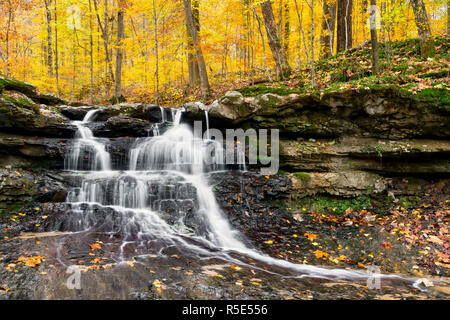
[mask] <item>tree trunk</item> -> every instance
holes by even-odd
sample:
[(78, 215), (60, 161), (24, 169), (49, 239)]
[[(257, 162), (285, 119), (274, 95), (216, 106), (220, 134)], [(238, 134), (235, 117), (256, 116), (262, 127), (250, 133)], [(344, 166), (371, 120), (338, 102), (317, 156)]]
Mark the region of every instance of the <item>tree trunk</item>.
[(58, 46), (58, 37), (57, 18), (57, 0), (54, 0), (54, 10), (55, 30), (55, 72), (56, 84), (57, 94), (58, 98), (60, 96), (59, 79), (59, 65)]
[(261, 28), (261, 22), (259, 17), (257, 14), (255, 9), (253, 8), (252, 7), (253, 13), (254, 15), (257, 20), (258, 25), (258, 29), (261, 37), (263, 51), (264, 65), (266, 73), (267, 76), (269, 81), (272, 82), (272, 78), (271, 78), (269, 69), (267, 63), (267, 59), (265, 47), (265, 42), (264, 35)]
[(192, 8), (191, 0), (183, 0), (186, 17), (186, 22), (188, 31), (192, 37), (192, 40), (195, 47), (195, 53), (199, 71), (200, 78), (200, 82), (202, 94), (203, 99), (206, 99), (209, 95), (210, 91), (210, 87), (207, 74), (207, 71), (201, 47), (199, 42), (199, 38), (196, 24), (195, 19)]
[(353, 0), (337, 0), (337, 19), (338, 17), (337, 25), (337, 52), (340, 52), (352, 48), (352, 14)]
[(290, 29), (290, 11), (289, 2), (286, 2), (284, 5), (284, 20), (285, 18), (284, 27), (284, 49), (287, 55), (289, 49)]
[(291, 69), (288, 62), (286, 54), (281, 42), (281, 39), (277, 31), (272, 6), (270, 1), (267, 1), (261, 4), (262, 14), (264, 19), (264, 23), (266, 31), (268, 38), (268, 42), (272, 52), (273, 57), (276, 63), (277, 68), (282, 78), (288, 77), (291, 73)]
[[(306, 60), (308, 64), (309, 62), (309, 56), (308, 51), (306, 45), (306, 39), (303, 27), (303, 4), (301, 12), (299, 11), (298, 4), (296, 0), (294, 0), (295, 5), (296, 9), (297, 16), (299, 21), (299, 49), (300, 49), (302, 41), (301, 40), (303, 36), (303, 41), (304, 51), (306, 56)], [(299, 66), (301, 60), (299, 58)]]
[(157, 15), (156, 8), (156, 4), (155, 0), (153, 0), (153, 4), (154, 24), (154, 28), (155, 52), (155, 60), (156, 68), (155, 72), (156, 80), (156, 104), (159, 105), (159, 44), (157, 31), (158, 25)]
[(324, 0), (323, 7), (324, 19), (322, 23), (322, 32), (320, 41), (322, 46), (322, 58), (326, 58), (332, 56), (334, 52), (334, 34), (336, 18), (336, 2), (329, 4), (328, 0)]
[(93, 57), (93, 34), (92, 17), (91, 19), (92, 11), (92, 5), (91, 0), (89, 0), (89, 25), (90, 31), (89, 29), (90, 52), (89, 50), (90, 58), (90, 103), (93, 104), (94, 97), (93, 96), (93, 70), (94, 66)]
[(435, 55), (435, 46), (433, 38), (431, 36), (431, 31), (426, 10), (423, 0), (410, 0), (414, 13), (420, 41), (421, 55), (424, 59)]
[(314, 0), (311, 0), (311, 4), (306, 0), (307, 3), (310, 8), (311, 12), (311, 59), (310, 63), (311, 73), (311, 85), (313, 88), (316, 87), (315, 63), (315, 36), (314, 15)]
[[(200, 75), (198, 62), (196, 58), (195, 50), (195, 46), (194, 44), (192, 35), (188, 26), (187, 25), (188, 48), (188, 61), (189, 83), (192, 87), (200, 84)], [(193, 0), (191, 4), (191, 8), (196, 29), (198, 34), (200, 32), (199, 9), (199, 0)]]
[(11, 67), (9, 59), (10, 55), (9, 54), (9, 35), (11, 27), (12, 19), (12, 5), (10, 1), (8, 1), (8, 20), (6, 34), (6, 51), (7, 75), (10, 76), (11, 74)]
[(378, 73), (378, 64), (379, 54), (378, 49), (377, 28), (376, 30), (377, 25), (377, 21), (376, 0), (370, 0), (371, 7), (370, 10), (370, 23), (371, 35), (372, 57), (372, 74), (375, 75)]
[[(105, 17), (104, 25), (102, 24), (98, 11), (97, 4), (97, 0), (93, 0), (94, 6), (96, 13), (97, 21), (101, 31), (103, 42), (104, 49), (105, 53), (105, 60), (107, 71), (108, 69), (107, 74), (109, 74), (110, 79), (109, 79), (111, 83), (114, 82), (114, 75), (113, 71), (109, 52), (108, 39), (107, 6), (107, 0), (105, 0)], [(108, 93), (109, 91), (109, 81), (107, 87)]]
[(49, 71), (49, 76), (51, 77), (53, 76), (53, 72), (52, 51), (52, 30), (51, 25), (52, 15), (51, 11), (49, 7), (50, 3), (50, 0), (44, 0), (46, 12), (47, 28), (47, 64)]
[(450, 16), (449, 12), (450, 6), (450, 0), (447, 0), (447, 35), (450, 35)]
[(124, 0), (118, 0), (117, 27), (117, 31), (116, 54), (115, 77), (115, 85), (114, 92), (115, 102), (118, 103), (121, 95), (121, 86), (122, 72), (123, 52), (122, 45), (123, 47), (124, 31)]

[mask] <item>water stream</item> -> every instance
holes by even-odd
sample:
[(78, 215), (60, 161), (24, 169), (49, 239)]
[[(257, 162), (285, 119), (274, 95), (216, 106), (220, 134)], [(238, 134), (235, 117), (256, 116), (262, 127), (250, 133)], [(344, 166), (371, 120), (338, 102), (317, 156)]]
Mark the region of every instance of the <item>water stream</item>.
[[(354, 281), (363, 281), (371, 276), (364, 272), (342, 269), (332, 269), (302, 264), (296, 264), (283, 260), (273, 258), (254, 249), (246, 237), (233, 229), (221, 210), (207, 181), (207, 172), (225, 169), (221, 161), (206, 162), (205, 158), (211, 155), (211, 149), (218, 161), (224, 154), (222, 146), (207, 138), (201, 139), (194, 137), (192, 129), (185, 124), (181, 124), (183, 109), (172, 110), (172, 125), (167, 131), (161, 132), (163, 126), (154, 125), (152, 137), (137, 138), (129, 153), (129, 166), (122, 171), (111, 171), (111, 158), (107, 150), (107, 140), (95, 138), (87, 125), (95, 118), (96, 111), (90, 111), (82, 121), (74, 122), (78, 129), (76, 140), (65, 161), (66, 169), (82, 177), (81, 185), (71, 189), (66, 200), (72, 205), (73, 213), (65, 224), (70, 231), (84, 231), (96, 228), (102, 231), (120, 235), (123, 242), (120, 254), (116, 259), (125, 259), (124, 253), (128, 245), (141, 248), (138, 254), (145, 254), (149, 247), (161, 249), (173, 246), (190, 255), (202, 257), (215, 257), (242, 265), (247, 265), (242, 256), (249, 257), (270, 268), (266, 272), (278, 273), (282, 276), (339, 279)], [(384, 278), (410, 285), (416, 286), (414, 279), (408, 279), (393, 275), (385, 275)], [(97, 207), (106, 207), (110, 209), (107, 214), (99, 214)], [(206, 120), (209, 115), (205, 112)]]

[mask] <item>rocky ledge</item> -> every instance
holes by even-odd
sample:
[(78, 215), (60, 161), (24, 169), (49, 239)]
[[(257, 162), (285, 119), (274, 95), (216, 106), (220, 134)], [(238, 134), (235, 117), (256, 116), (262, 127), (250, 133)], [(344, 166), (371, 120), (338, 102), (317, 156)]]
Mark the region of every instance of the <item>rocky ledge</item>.
[[(250, 97), (245, 97), (237, 91), (230, 91), (207, 106), (200, 102), (194, 102), (183, 105), (185, 111), (181, 120), (191, 124), (197, 120), (205, 120), (207, 110), (211, 127), (222, 129), (229, 128), (280, 129), (280, 175), (286, 177), (292, 186), (289, 192), (293, 199), (321, 195), (329, 195), (341, 197), (357, 197), (363, 195), (394, 193), (413, 194), (419, 192), (430, 182), (448, 181), (450, 169), (450, 112), (442, 89), (415, 94), (392, 87), (379, 87), (320, 92), (305, 95), (295, 94), (284, 96), (268, 93)], [(99, 109), (94, 122), (89, 125), (95, 136), (111, 138), (108, 149), (112, 157), (113, 168), (119, 168), (128, 162), (128, 152), (136, 138), (152, 135), (154, 124), (173, 119), (172, 110), (149, 104), (125, 103), (112, 106), (99, 106), (70, 103), (53, 96), (39, 94), (33, 86), (12, 80), (0, 79), (0, 166), (4, 168), (0, 185), (0, 194), (7, 194), (16, 170), (24, 168), (34, 182), (34, 176), (44, 175), (64, 168), (64, 156), (76, 129), (72, 121), (81, 121), (90, 110)], [(8, 208), (14, 207), (13, 203), (17, 199), (17, 206), (40, 198), (18, 193), (16, 197), (7, 199)], [(403, 186), (396, 191), (394, 181), (408, 181), (408, 187)], [(250, 166), (250, 170), (259, 168)]]

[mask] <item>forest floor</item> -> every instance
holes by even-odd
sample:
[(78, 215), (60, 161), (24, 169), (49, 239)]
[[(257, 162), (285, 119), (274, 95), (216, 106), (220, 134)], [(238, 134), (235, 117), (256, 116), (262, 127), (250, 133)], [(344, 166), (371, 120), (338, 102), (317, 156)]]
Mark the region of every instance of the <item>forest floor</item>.
[[(380, 272), (388, 277), (382, 278), (377, 289), (371, 288), (366, 279), (348, 281), (310, 277), (297, 277), (274, 265), (265, 264), (239, 253), (233, 255), (237, 260), (233, 263), (217, 257), (201, 258), (173, 247), (169, 247), (158, 253), (157, 246), (148, 248), (147, 254), (137, 256), (130, 251), (128, 260), (120, 262), (112, 258), (123, 246), (122, 240), (101, 232), (61, 233), (21, 233), (14, 230), (20, 219), (22, 223), (36, 222), (47, 209), (51, 212), (51, 204), (45, 204), (11, 217), (4, 217), (3, 222), (12, 226), (0, 229), (0, 299), (20, 298), (71, 299), (237, 299), (448, 299), (450, 295), (448, 241), (448, 231), (450, 200), (442, 196), (429, 195), (415, 200), (405, 199), (378, 207), (374, 203), (369, 210), (354, 210), (350, 208), (343, 214), (332, 214), (325, 212), (310, 212), (284, 206), (270, 207), (265, 204), (254, 205), (254, 212), (234, 222), (255, 246), (269, 255), (307, 268), (314, 266), (342, 270), (357, 270), (365, 274)], [(82, 269), (81, 290), (70, 290), (66, 285), (67, 276), (66, 269), (71, 265)], [(412, 288), (407, 279), (416, 280), (418, 287)]]
[[(269, 82), (263, 70), (253, 77), (253, 86), (250, 72), (239, 74), (229, 75), (225, 78), (218, 77), (210, 79), (212, 91), (210, 95), (211, 99), (202, 102), (209, 103), (231, 90), (238, 90), (245, 96), (253, 96), (266, 93), (272, 93), (280, 95), (299, 94), (320, 94), (324, 92), (350, 89), (355, 88), (378, 88), (390, 86), (405, 90), (415, 95), (429, 96), (442, 95), (442, 102), (450, 105), (448, 94), (442, 94), (449, 89), (450, 79), (450, 37), (436, 37), (436, 54), (434, 58), (424, 59), (420, 57), (420, 48), (418, 39), (411, 39), (399, 41), (380, 43), (379, 52), (380, 58), (379, 75), (373, 76), (371, 70), (371, 47), (370, 43), (340, 53), (332, 57), (316, 61), (315, 68), (316, 87), (311, 86), (311, 70), (309, 66), (305, 68), (295, 68), (289, 78), (281, 81)], [(190, 88), (178, 86), (161, 90), (160, 104), (169, 107), (178, 107), (187, 102), (201, 101), (201, 93), (199, 88)], [(126, 95), (130, 101), (143, 102), (143, 101), (152, 102), (155, 98), (145, 94), (141, 95), (129, 92)]]
[[(170, 248), (160, 256), (156, 250), (146, 255), (119, 262), (112, 259), (122, 248), (122, 240), (103, 233), (60, 233), (34, 232), (52, 213), (51, 204), (46, 203), (0, 217), (0, 299), (19, 298), (60, 298), (213, 299), (319, 299), (323, 298), (374, 299), (448, 299), (450, 295), (448, 276), (450, 265), (450, 198), (447, 194), (431, 189), (418, 196), (378, 201), (371, 199), (369, 207), (344, 206), (343, 202), (327, 204), (323, 210), (310, 210), (291, 202), (284, 202), (271, 207), (264, 203), (250, 203), (254, 212), (246, 213), (242, 204), (243, 194), (233, 194), (228, 201), (231, 209), (244, 211), (234, 216), (233, 225), (249, 238), (254, 246), (269, 255), (300, 265), (339, 269), (351, 269), (364, 272), (371, 266), (378, 267), (383, 274), (393, 274), (416, 279), (424, 278), (420, 285), (425, 292), (400, 283), (382, 283), (382, 290), (371, 290), (365, 282), (348, 282), (315, 278), (296, 278), (275, 276), (269, 272), (272, 266), (264, 266), (245, 256), (239, 257), (244, 263), (237, 265), (218, 259), (199, 259)], [(317, 87), (309, 86), (310, 69), (296, 69), (289, 79), (273, 83), (263, 82), (251, 86), (247, 79), (213, 83), (212, 97), (217, 98), (229, 90), (238, 90), (245, 96), (272, 93), (281, 95), (298, 94), (319, 94), (323, 92), (363, 87), (377, 87), (392, 86), (423, 98), (440, 96), (439, 105), (450, 106), (448, 91), (450, 81), (449, 38), (436, 38), (437, 53), (435, 58), (420, 59), (417, 39), (381, 44), (380, 52), (382, 72), (377, 76), (371, 76), (370, 45), (317, 62)], [(200, 100), (200, 93), (195, 90), (187, 95), (181, 87), (164, 93), (161, 105), (177, 107), (188, 101)], [(71, 290), (66, 287), (67, 269), (70, 265), (79, 266), (83, 271), (82, 284), (83, 290)], [(145, 102), (142, 97), (130, 96), (129, 100)]]

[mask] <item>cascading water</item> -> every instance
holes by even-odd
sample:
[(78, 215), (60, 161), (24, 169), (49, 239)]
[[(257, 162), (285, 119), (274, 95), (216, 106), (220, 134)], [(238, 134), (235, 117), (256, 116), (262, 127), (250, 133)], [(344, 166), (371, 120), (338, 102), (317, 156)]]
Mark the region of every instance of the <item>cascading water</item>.
[[(369, 278), (366, 273), (357, 271), (323, 268), (309, 265), (295, 264), (265, 255), (251, 248), (241, 234), (233, 229), (219, 208), (212, 190), (208, 185), (205, 173), (223, 169), (223, 146), (212, 140), (195, 138), (190, 127), (180, 123), (183, 109), (172, 110), (173, 126), (162, 134), (158, 125), (153, 126), (153, 137), (138, 138), (129, 153), (130, 164), (127, 171), (111, 171), (110, 157), (105, 146), (105, 141), (94, 137), (86, 124), (95, 116), (95, 111), (90, 111), (82, 122), (75, 122), (78, 131), (74, 146), (66, 160), (66, 170), (82, 171), (84, 176), (80, 187), (74, 188), (69, 192), (67, 201), (72, 204), (73, 212), (65, 225), (66, 231), (82, 231), (96, 228), (102, 231), (121, 234), (123, 242), (119, 259), (123, 258), (123, 248), (133, 243), (143, 247), (150, 243), (160, 249), (170, 246), (175, 246), (192, 254), (215, 257), (243, 265), (247, 264), (243, 260), (235, 258), (236, 254), (250, 257), (264, 264), (288, 270), (290, 275), (297, 277), (314, 277), (332, 279), (363, 280)], [(385, 278), (396, 279), (411, 284), (415, 281), (395, 276), (384, 276)], [(102, 214), (98, 214), (98, 207), (111, 209)]]
[(86, 115), (82, 121), (73, 121), (78, 130), (77, 131), (75, 143), (65, 160), (65, 168), (69, 170), (99, 170), (103, 171), (110, 170), (110, 155), (106, 150), (106, 146), (101, 140), (94, 137), (92, 131), (88, 128), (87, 124), (91, 122), (99, 110), (91, 110)]

